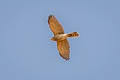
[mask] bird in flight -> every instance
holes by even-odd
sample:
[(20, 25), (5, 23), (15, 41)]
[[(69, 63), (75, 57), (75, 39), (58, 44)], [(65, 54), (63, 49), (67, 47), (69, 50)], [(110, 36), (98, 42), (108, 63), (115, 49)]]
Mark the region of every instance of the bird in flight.
[(54, 35), (55, 36), (51, 38), (52, 41), (56, 41), (57, 43), (57, 48), (61, 57), (66, 60), (69, 60), (70, 58), (69, 59), (70, 55), (69, 57), (70, 53), (70, 51), (69, 47), (70, 49), (69, 43), (67, 39), (67, 38), (72, 37), (77, 37), (80, 35), (76, 32), (68, 33), (69, 34), (64, 33), (64, 30), (62, 26), (56, 18), (55, 16), (51, 15), (48, 17), (48, 23), (50, 28)]

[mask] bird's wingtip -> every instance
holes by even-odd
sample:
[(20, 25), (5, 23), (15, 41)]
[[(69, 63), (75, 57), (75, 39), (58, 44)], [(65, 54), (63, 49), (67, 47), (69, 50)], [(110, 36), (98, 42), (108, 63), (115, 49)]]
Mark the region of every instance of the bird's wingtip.
[(64, 56), (60, 54), (62, 53), (59, 53), (62, 58), (67, 61), (68, 60), (70, 59), (69, 56)]
[(55, 15), (51, 14), (48, 16), (49, 19)]
[(49, 20), (53, 17), (55, 16), (51, 14), (48, 16), (48, 22), (49, 24)]

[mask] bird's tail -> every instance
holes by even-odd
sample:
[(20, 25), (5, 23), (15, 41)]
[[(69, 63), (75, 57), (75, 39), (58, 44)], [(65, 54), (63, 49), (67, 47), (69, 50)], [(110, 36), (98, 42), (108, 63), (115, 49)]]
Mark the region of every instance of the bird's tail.
[(78, 37), (80, 35), (76, 32), (73, 32), (68, 34), (67, 33), (67, 37)]

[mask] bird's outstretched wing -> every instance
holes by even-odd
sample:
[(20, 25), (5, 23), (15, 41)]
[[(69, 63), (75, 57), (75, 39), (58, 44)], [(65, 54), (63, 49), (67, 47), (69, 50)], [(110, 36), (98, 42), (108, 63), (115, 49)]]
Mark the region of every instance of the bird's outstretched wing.
[(59, 34), (63, 34), (64, 32), (64, 30), (62, 26), (58, 21), (55, 16), (51, 15), (50, 15), (48, 19), (48, 23), (50, 27), (50, 28), (54, 35)]
[(60, 56), (64, 59), (69, 60), (69, 54), (70, 52), (69, 47), (70, 49), (69, 43), (67, 39), (61, 41), (57, 41), (57, 46)]

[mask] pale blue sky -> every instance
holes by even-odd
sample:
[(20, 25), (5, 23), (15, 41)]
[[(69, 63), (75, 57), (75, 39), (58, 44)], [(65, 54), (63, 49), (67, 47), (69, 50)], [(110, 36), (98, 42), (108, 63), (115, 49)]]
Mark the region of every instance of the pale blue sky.
[[(58, 0), (4, 0), (0, 0), (0, 80), (120, 80), (120, 0)], [(48, 16), (51, 14), (55, 15), (64, 27), (66, 33), (77, 31), (82, 35), (76, 39), (69, 39), (71, 47), (71, 56), (69, 61), (65, 61), (60, 57), (56, 47), (56, 43), (49, 40), (53, 35), (50, 30), (48, 24)]]

